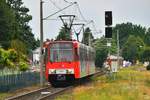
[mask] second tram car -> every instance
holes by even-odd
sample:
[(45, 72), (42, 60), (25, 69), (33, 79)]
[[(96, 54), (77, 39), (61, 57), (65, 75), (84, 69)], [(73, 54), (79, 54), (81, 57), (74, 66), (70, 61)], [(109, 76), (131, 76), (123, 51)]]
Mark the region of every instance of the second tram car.
[(71, 82), (74, 80), (79, 79), (85, 77), (86, 77), (95, 73), (95, 51), (92, 47), (84, 45), (85, 44), (80, 43), (77, 41), (50, 41), (46, 46), (45, 60), (46, 72), (46, 79), (54, 86), (60, 84), (58, 83), (67, 82)]

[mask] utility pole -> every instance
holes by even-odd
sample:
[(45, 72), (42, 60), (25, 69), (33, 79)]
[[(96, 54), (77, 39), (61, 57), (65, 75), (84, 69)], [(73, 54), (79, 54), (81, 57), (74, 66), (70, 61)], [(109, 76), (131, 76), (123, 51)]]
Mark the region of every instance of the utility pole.
[(40, 85), (43, 86), (43, 2), (44, 1), (40, 0)]
[(117, 66), (119, 69), (119, 60), (120, 52), (119, 39), (119, 30), (117, 30)]

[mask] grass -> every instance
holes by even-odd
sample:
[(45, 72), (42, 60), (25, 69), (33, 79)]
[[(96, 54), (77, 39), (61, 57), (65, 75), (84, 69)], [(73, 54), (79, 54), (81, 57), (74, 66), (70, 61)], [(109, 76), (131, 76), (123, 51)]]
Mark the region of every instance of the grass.
[(8, 93), (0, 93), (0, 100), (5, 100), (6, 96), (7, 97), (11, 95)]
[(94, 78), (92, 78), (92, 82), (93, 81), (90, 85), (86, 86), (80, 86), (71, 91), (73, 92), (69, 94), (65, 94), (56, 98), (56, 100), (150, 100), (150, 72), (146, 71), (138, 71), (134, 69), (137, 69), (139, 67), (141, 68), (141, 66), (134, 66), (133, 67), (121, 69), (118, 73), (115, 73), (110, 76), (105, 76)]

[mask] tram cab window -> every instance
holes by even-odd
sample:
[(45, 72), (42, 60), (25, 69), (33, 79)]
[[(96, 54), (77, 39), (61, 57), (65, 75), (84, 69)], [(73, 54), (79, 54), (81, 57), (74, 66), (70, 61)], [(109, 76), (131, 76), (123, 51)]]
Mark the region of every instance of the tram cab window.
[(56, 44), (52, 44), (50, 48), (50, 61), (53, 62), (72, 62), (73, 60), (73, 48), (71, 43), (54, 43)]

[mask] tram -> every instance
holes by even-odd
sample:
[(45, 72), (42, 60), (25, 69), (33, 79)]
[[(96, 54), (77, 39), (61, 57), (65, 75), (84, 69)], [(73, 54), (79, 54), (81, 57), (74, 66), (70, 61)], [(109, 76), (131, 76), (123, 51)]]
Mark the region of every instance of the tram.
[(47, 42), (45, 48), (45, 60), (46, 72), (45, 70), (46, 79), (54, 86), (58, 85), (61, 83), (69, 83), (75, 81), (73, 80), (81, 79), (81, 78), (89, 76), (95, 73), (95, 50), (91, 47), (81, 43), (77, 41), (49, 41), (51, 42)]

